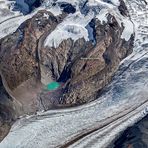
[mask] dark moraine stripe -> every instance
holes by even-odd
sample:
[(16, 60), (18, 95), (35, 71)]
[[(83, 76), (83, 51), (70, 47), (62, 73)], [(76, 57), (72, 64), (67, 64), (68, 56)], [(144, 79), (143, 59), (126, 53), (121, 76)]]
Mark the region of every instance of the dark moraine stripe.
[(146, 117), (137, 123), (133, 126), (128, 128), (119, 138), (120, 139), (117, 139), (112, 147), (113, 148), (148, 148), (148, 114)]

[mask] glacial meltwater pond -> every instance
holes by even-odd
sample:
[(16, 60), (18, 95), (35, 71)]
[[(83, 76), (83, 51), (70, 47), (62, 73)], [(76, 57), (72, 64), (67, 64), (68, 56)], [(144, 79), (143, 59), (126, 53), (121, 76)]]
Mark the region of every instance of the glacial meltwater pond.
[[(127, 6), (132, 20), (135, 26), (135, 44), (133, 53), (122, 62), (112, 81), (105, 89), (104, 93), (96, 100), (87, 104), (77, 107), (50, 110), (43, 112), (39, 112), (32, 116), (26, 116), (16, 121), (8, 134), (0, 144), (0, 148), (52, 148), (59, 147), (82, 148), (106, 148), (117, 139), (123, 131), (134, 124), (135, 126), (124, 133), (121, 138), (117, 140), (114, 148), (145, 148), (148, 146), (147, 141), (148, 137), (147, 136), (148, 131), (146, 118), (137, 124), (136, 123), (148, 114), (148, 49), (147, 45), (148, 33), (148, 24), (147, 13), (148, 7), (140, 0), (124, 0)], [(0, 33), (0, 37), (6, 35), (3, 30), (9, 28), (6, 34), (12, 32), (12, 26), (16, 26), (8, 20), (0, 25), (1, 29)], [(61, 85), (56, 82), (51, 82), (46, 87), (47, 90), (56, 90)], [(48, 95), (47, 101), (41, 101), (46, 105), (52, 97), (54, 98), (58, 93), (54, 91), (55, 94)], [(17, 22), (16, 18), (11, 20), (11, 22)]]
[(46, 87), (48, 91), (56, 90), (56, 89), (60, 87), (60, 84), (57, 82), (52, 82), (50, 83), (46, 86)]

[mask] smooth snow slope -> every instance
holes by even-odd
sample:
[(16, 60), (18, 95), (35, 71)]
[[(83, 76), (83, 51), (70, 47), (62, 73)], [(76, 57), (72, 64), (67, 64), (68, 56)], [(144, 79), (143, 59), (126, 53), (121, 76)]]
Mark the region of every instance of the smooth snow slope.
[(142, 0), (127, 0), (126, 3), (129, 9), (131, 16), (131, 18), (135, 25), (136, 31), (136, 35), (135, 46), (133, 54), (126, 59), (122, 62), (118, 71), (115, 76), (113, 81), (106, 89), (105, 93), (97, 100), (89, 104), (74, 108), (58, 110), (53, 110), (43, 113), (39, 113), (35, 116), (26, 117), (19, 120), (14, 124), (10, 132), (6, 138), (0, 143), (0, 148), (21, 148), (53, 148), (63, 146), (67, 147), (67, 146), (75, 148), (82, 148), (86, 147), (91, 148), (105, 148), (116, 138), (119, 133), (145, 116), (148, 112), (148, 44), (148, 32), (147, 11), (148, 9), (145, 4), (140, 1)]

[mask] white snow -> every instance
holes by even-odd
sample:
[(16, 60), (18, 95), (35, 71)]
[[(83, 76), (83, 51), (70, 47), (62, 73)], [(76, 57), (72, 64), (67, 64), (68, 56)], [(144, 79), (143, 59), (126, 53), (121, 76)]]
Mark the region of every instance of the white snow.
[(0, 0), (0, 22), (1, 22), (15, 16), (21, 15), (22, 14), (17, 11), (13, 12), (12, 13), (13, 3), (15, 2), (11, 1), (5, 0)]
[(126, 40), (127, 42), (129, 40), (131, 36), (134, 32), (134, 28), (133, 23), (127, 18), (125, 18), (122, 20), (123, 22), (124, 29), (122, 34), (121, 37), (121, 38)]
[(105, 2), (101, 0), (89, 0), (87, 5), (92, 6), (99, 6), (104, 8), (113, 9), (111, 8), (116, 8), (118, 6), (115, 6), (109, 3)]
[(26, 16), (19, 14), (21, 15), (16, 16), (12, 16), (9, 18), (1, 22), (0, 23), (0, 29), (1, 27), (0, 32), (0, 38), (2, 38), (16, 31), (19, 26), (25, 21), (30, 18), (32, 18), (33, 14), (34, 15), (40, 10), (45, 9), (41, 7), (41, 8), (36, 9), (35, 11), (27, 15), (24, 15)]
[(60, 7), (56, 5), (55, 6), (51, 5), (53, 4), (53, 1), (52, 0), (48, 1), (50, 0), (45, 0), (43, 4), (42, 4), (44, 8), (45, 6), (46, 10), (51, 12), (54, 16), (58, 16), (58, 15), (62, 14), (61, 8)]
[(46, 10), (51, 12), (54, 16), (58, 16), (58, 15), (62, 14), (62, 12), (60, 8), (61, 7), (55, 6), (51, 7), (46, 9)]
[(102, 9), (98, 15), (96, 15), (96, 19), (97, 18), (101, 21), (102, 25), (103, 23), (107, 23), (108, 20), (107, 19), (108, 11), (106, 9)]
[[(122, 62), (121, 67), (127, 71), (119, 69), (116, 74), (111, 84), (107, 87), (106, 91), (99, 99), (87, 104), (78, 107), (58, 110), (52, 110), (32, 116), (18, 120), (13, 126), (11, 130), (4, 140), (0, 144), (0, 148), (22, 148), (52, 148), (59, 147), (70, 141), (74, 139), (79, 135), (84, 134), (93, 130), (99, 129), (78, 140), (68, 147), (73, 148), (85, 148), (83, 147), (94, 148), (98, 147), (101, 148), (108, 147), (108, 143), (109, 144), (118, 136), (120, 132), (124, 130), (148, 114), (148, 82), (147, 84), (148, 69), (147, 65), (148, 61), (148, 50), (147, 46), (148, 28), (147, 13), (144, 11), (148, 9), (146, 8), (140, 7), (141, 1), (135, 0), (130, 0), (130, 2), (126, 0), (126, 3), (130, 12), (131, 18), (135, 25), (136, 30), (136, 35), (134, 51), (132, 55)], [(79, 31), (85, 33), (84, 26), (89, 23), (91, 17), (87, 17), (87, 19), (84, 19), (87, 16), (81, 15), (78, 17), (71, 14), (65, 20), (66, 27), (61, 25), (63, 22), (53, 32), (56, 34), (62, 28), (64, 32), (66, 32), (69, 24), (73, 25), (78, 24), (78, 28), (71, 29), (71, 25), (69, 29), (73, 31), (71, 37), (75, 36), (74, 33), (79, 34)], [(122, 37), (128, 40), (130, 33), (130, 26), (133, 25), (128, 22), (129, 20), (124, 17), (120, 18), (117, 14), (116, 19), (121, 26), (123, 21), (124, 25), (126, 24), (129, 29), (125, 28)], [(57, 43), (59, 40), (55, 39), (53, 35), (53, 37)], [(77, 23), (82, 19), (81, 24)], [(110, 13), (114, 14), (114, 10)], [(74, 16), (77, 17), (75, 21)], [(102, 18), (99, 20), (103, 20)]]
[[(56, 48), (60, 45), (63, 40), (66, 40), (70, 38), (75, 42), (77, 40), (81, 38), (83, 38), (87, 41), (89, 41), (89, 37), (88, 39), (89, 34), (88, 30), (86, 28), (87, 24), (94, 18), (95, 18), (99, 19), (102, 24), (105, 23), (107, 23), (108, 20), (107, 19), (108, 14), (114, 15), (117, 21), (120, 26), (123, 24), (124, 28), (121, 38), (126, 40), (127, 41), (129, 40), (134, 31), (133, 25), (129, 18), (125, 17), (121, 15), (118, 9), (119, 4), (120, 4), (118, 0), (114, 0), (110, 1), (113, 3), (108, 3), (101, 0), (89, 0), (86, 4), (89, 9), (90, 12), (87, 14), (81, 14), (80, 10), (77, 10), (76, 13), (72, 14), (70, 14), (64, 19), (62, 23), (58, 25), (54, 31), (50, 34), (48, 35), (44, 43), (44, 46), (47, 47), (52, 47)], [(76, 3), (79, 7), (80, 1), (78, 0), (71, 1), (65, 0), (58, 0), (58, 2), (68, 2), (72, 4), (72, 5), (76, 5)], [(51, 6), (50, 10), (52, 8)]]
[(75, 41), (79, 39), (79, 38), (83, 38), (87, 41), (89, 40), (88, 37), (88, 30), (85, 28), (92, 19), (94, 16), (93, 12), (91, 12), (86, 16), (85, 16), (79, 12), (78, 12), (74, 14), (69, 14), (63, 21), (62, 23), (58, 25), (54, 31), (47, 37), (44, 44), (45, 46), (54, 47), (58, 47), (60, 43), (64, 40), (68, 39), (69, 38), (73, 39)]

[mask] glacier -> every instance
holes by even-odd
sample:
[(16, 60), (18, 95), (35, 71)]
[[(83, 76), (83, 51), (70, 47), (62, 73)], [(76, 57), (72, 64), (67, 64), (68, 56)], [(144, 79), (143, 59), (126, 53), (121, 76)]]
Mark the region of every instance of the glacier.
[[(127, 6), (130, 14), (132, 23), (134, 24), (134, 28), (124, 20), (129, 28), (125, 30), (125, 34), (123, 34), (123, 38), (127, 39), (130, 34), (129, 31), (134, 30), (135, 34), (135, 41), (134, 50), (132, 54), (122, 61), (118, 70), (115, 75), (111, 84), (106, 87), (103, 94), (99, 98), (99, 99), (87, 104), (77, 107), (65, 109), (55, 110), (50, 110), (46, 112), (38, 112), (37, 115), (27, 116), (15, 122), (11, 129), (9, 133), (5, 138), (0, 144), (0, 148), (13, 148), (23, 148), (25, 147), (30, 148), (39, 148), (48, 147), (52, 148), (59, 147), (68, 147), (81, 148), (85, 147), (94, 148), (98, 147), (100, 148), (104, 148), (111, 144), (121, 132), (141, 119), (148, 114), (148, 45), (148, 22), (147, 15), (148, 5), (145, 5), (144, 1), (138, 0), (124, 0)], [(74, 4), (80, 2), (76, 0), (72, 3)], [(118, 1), (112, 0), (113, 3), (117, 4)], [(6, 33), (12, 33), (10, 31)], [(53, 32), (57, 31), (57, 27), (55, 31)]]
[[(107, 3), (101, 0), (90, 0), (86, 3), (83, 3), (83, 9), (81, 7), (82, 3), (81, 5), (80, 1), (71, 1), (71, 4), (75, 6), (76, 4), (81, 8), (79, 9), (78, 9), (76, 13), (72, 14), (69, 14), (62, 23), (58, 25), (54, 31), (53, 30), (46, 39), (44, 43), (44, 46), (47, 47), (52, 47), (57, 48), (63, 40), (69, 39), (70, 38), (75, 41), (81, 38), (83, 38), (87, 41), (89, 41), (89, 37), (88, 39), (89, 34), (89, 30), (86, 29), (86, 27), (90, 21), (94, 18), (96, 18), (100, 20), (102, 24), (105, 23), (107, 23), (107, 19), (108, 15), (109, 14), (113, 15), (116, 19), (120, 26), (123, 24), (124, 25), (124, 29), (121, 38), (126, 40), (127, 41), (129, 40), (134, 31), (133, 24), (129, 18), (125, 17), (119, 12), (118, 7), (120, 3), (118, 0), (110, 1), (113, 3)], [(68, 1), (62, 0), (58, 0), (58, 2), (67, 2), (68, 4)], [(86, 5), (86, 9), (84, 6), (84, 5)], [(85, 11), (88, 11), (86, 14)], [(84, 14), (80, 13), (83, 12), (84, 12)]]

